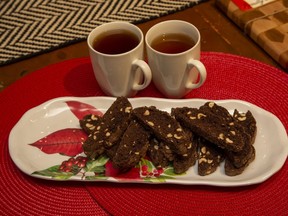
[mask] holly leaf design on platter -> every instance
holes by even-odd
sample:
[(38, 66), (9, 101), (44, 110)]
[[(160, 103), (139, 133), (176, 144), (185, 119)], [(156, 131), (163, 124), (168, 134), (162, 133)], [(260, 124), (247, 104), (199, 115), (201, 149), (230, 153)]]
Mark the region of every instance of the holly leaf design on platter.
[(109, 177), (105, 176), (105, 165), (109, 159), (108, 157), (104, 156), (102, 156), (95, 160), (90, 160), (86, 157), (82, 156), (78, 156), (76, 157), (69, 157), (71, 158), (65, 160), (59, 165), (55, 165), (46, 169), (38, 171), (34, 171), (31, 175), (38, 175), (47, 177), (51, 177), (52, 179), (59, 180), (67, 180), (74, 176), (75, 178), (81, 180), (85, 179), (87, 180), (106, 179)]
[(39, 148), (41, 151), (47, 154), (51, 154), (58, 153), (69, 156), (74, 156), (79, 154), (83, 152), (82, 145), (83, 141), (87, 139), (87, 135), (82, 129), (74, 128), (67, 128), (52, 133), (45, 137), (44, 137), (29, 145)]
[(105, 165), (109, 159), (109, 158), (104, 156), (100, 156), (97, 160), (91, 160), (87, 162), (85, 169), (86, 172), (93, 172), (100, 173), (104, 173), (105, 169), (105, 168), (104, 164)]
[(174, 167), (172, 166), (167, 167), (164, 171), (164, 174), (167, 176), (181, 176), (186, 174), (186, 172), (180, 174), (176, 174), (174, 171)]
[(62, 180), (66, 180), (70, 178), (70, 177), (74, 175), (72, 172), (63, 172), (59, 171), (59, 169), (60, 165), (56, 165), (51, 167), (40, 171), (36, 171), (31, 174), (35, 175), (39, 175), (48, 177), (52, 177), (54, 179)]
[(89, 104), (77, 101), (66, 101), (66, 103), (71, 111), (79, 120), (84, 118), (84, 116), (91, 114), (93, 114), (99, 116), (103, 116), (103, 113), (99, 110), (93, 106)]

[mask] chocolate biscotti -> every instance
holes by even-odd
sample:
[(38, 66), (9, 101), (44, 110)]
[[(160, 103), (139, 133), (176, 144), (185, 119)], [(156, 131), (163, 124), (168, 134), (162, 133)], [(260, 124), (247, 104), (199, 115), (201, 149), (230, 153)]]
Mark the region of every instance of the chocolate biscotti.
[(111, 147), (120, 140), (123, 134), (128, 126), (130, 121), (130, 117), (132, 109), (132, 106), (128, 99), (124, 97), (118, 97), (116, 100), (105, 113), (103, 116), (103, 120), (102, 121), (104, 126), (102, 127), (102, 131), (104, 131), (106, 137), (104, 141), (104, 145), (107, 149)]
[(225, 171), (225, 174), (229, 176), (234, 176), (242, 174), (246, 167), (248, 167), (248, 166), (255, 158), (255, 149), (252, 145), (252, 151), (250, 156), (248, 160), (245, 164), (240, 167), (236, 167), (228, 158), (227, 160), (226, 158), (224, 167)]
[(220, 164), (224, 159), (224, 153), (223, 149), (222, 149), (210, 142), (201, 137), (198, 137), (199, 148), (198, 165), (198, 174), (202, 176), (208, 175), (216, 171), (216, 170), (220, 165)]
[(249, 135), (251, 139), (251, 143), (252, 145), (255, 141), (255, 139), (257, 132), (257, 128), (256, 121), (254, 117), (251, 112), (252, 111), (248, 111), (245, 113), (241, 113), (236, 109), (235, 108), (233, 115), (233, 119), (241, 125), (242, 125), (246, 133), (249, 134)]
[(187, 155), (189, 156), (184, 157), (181, 155), (176, 155), (174, 160), (173, 162), (174, 172), (178, 174), (184, 173), (185, 172), (191, 167), (194, 165), (195, 165), (198, 155), (197, 151), (198, 145), (198, 140), (196, 136), (189, 130), (187, 128), (183, 127), (184, 131), (187, 135), (189, 137), (190, 143), (188, 143), (187, 150)]
[(96, 131), (92, 132), (94, 133), (89, 134), (88, 138), (85, 140), (82, 146), (84, 154), (90, 159), (96, 159), (105, 152), (105, 149), (103, 144), (103, 140), (105, 137), (102, 132)]
[[(238, 175), (243, 172), (246, 167), (255, 159), (255, 150), (252, 144), (254, 142), (257, 130), (256, 121), (250, 111), (246, 113), (241, 113), (235, 110), (233, 115), (230, 114), (227, 109), (212, 102), (207, 102), (199, 108), (193, 108), (185, 107), (172, 109), (172, 113), (179, 122), (187, 127), (192, 131), (199, 136), (200, 141), (199, 145), (200, 147), (198, 165), (198, 173), (201, 175), (205, 175), (216, 170), (216, 168), (225, 156), (225, 173), (230, 176), (234, 175)], [(219, 155), (221, 160), (212, 166), (212, 162), (211, 158), (207, 159), (207, 155), (205, 154), (209, 148), (209, 157), (214, 157), (210, 153), (213, 152), (216, 160), (217, 154), (221, 152), (223, 156)], [(209, 166), (208, 161), (211, 163)], [(222, 153), (220, 150), (221, 147)]]
[(241, 174), (245, 169), (255, 158), (255, 149), (253, 145), (251, 145), (255, 142), (256, 132), (257, 130), (256, 121), (254, 117), (250, 111), (248, 111), (245, 113), (241, 113), (237, 110), (234, 110), (233, 117), (234, 121), (235, 119), (235, 124), (238, 124), (242, 126), (245, 132), (243, 136), (245, 140), (245, 144), (242, 150), (238, 152), (231, 152), (227, 151), (226, 153), (225, 168), (225, 174), (231, 176), (233, 176)]
[(80, 126), (88, 135), (90, 134), (96, 129), (96, 125), (100, 123), (102, 118), (103, 117), (92, 114), (90, 114), (83, 117), (85, 118), (81, 119), (80, 118), (79, 124), (80, 122)]
[(229, 122), (233, 121), (233, 118), (226, 108), (223, 107), (219, 105), (212, 101), (208, 101), (210, 102), (207, 102), (203, 105), (199, 107), (199, 110), (205, 113), (209, 112), (215, 115), (221, 119), (222, 119), (223, 122)]
[(115, 154), (115, 155), (112, 160), (112, 163), (114, 167), (119, 169), (122, 171), (126, 171), (131, 168), (138, 164), (141, 158), (145, 156), (149, 145), (149, 141), (150, 133), (141, 125), (135, 120), (131, 121), (127, 129), (124, 133), (120, 143)]
[(175, 153), (183, 156), (187, 156), (187, 147), (191, 142), (181, 126), (169, 113), (160, 110), (155, 107), (151, 106), (152, 107), (140, 107), (136, 108), (132, 111), (132, 115), (140, 122), (149, 130), (153, 133), (158, 140), (161, 141), (171, 149)]
[(164, 168), (168, 166), (170, 162), (174, 160), (174, 155), (170, 148), (162, 142), (161, 142), (154, 137), (150, 139), (147, 155), (151, 160), (155, 167), (160, 168), (160, 167)]
[(123, 172), (127, 171), (131, 168), (136, 166), (144, 157), (149, 158), (156, 168), (164, 168), (173, 166), (174, 173), (179, 174), (184, 173), (198, 161), (198, 174), (202, 176), (209, 175), (216, 171), (220, 164), (224, 161), (224, 170), (226, 175), (233, 176), (241, 174), (246, 168), (255, 158), (255, 149), (253, 145), (257, 130), (256, 121), (251, 112), (241, 113), (237, 110), (231, 115), (226, 108), (218, 105), (214, 102), (207, 102), (198, 108), (186, 107), (171, 108), (171, 113), (158, 109), (153, 106), (146, 106), (138, 107), (133, 109), (127, 98), (122, 97), (118, 97), (108, 109), (102, 117), (90, 115), (85, 116), (80, 122), (80, 126), (89, 135), (83, 144), (83, 149), (88, 158), (95, 159), (101, 155), (106, 154), (112, 162), (113, 166)]
[(238, 152), (234, 152), (225, 150), (226, 159), (230, 161), (235, 167), (241, 167), (245, 164), (246, 164), (248, 160), (250, 160), (251, 157), (253, 152), (253, 148), (254, 148), (251, 143), (251, 137), (247, 134), (243, 134), (243, 136), (245, 140), (245, 144), (242, 150)]
[(89, 135), (87, 140), (83, 144), (83, 148), (84, 152), (89, 158), (94, 159), (101, 155), (105, 150), (113, 147), (113, 146), (118, 144), (121, 138), (129, 124), (132, 107), (131, 103), (129, 102), (127, 98), (123, 97), (118, 97), (112, 104), (109, 108), (105, 113), (99, 122), (95, 126), (95, 130)]
[(244, 132), (242, 127), (232, 121), (227, 120), (222, 117), (204, 109), (191, 108), (187, 107), (183, 107), (181, 108), (176, 108), (172, 109), (172, 113), (176, 119), (188, 128), (193, 132), (199, 136), (204, 138), (220, 147), (229, 151), (236, 151), (234, 152), (241, 151), (243, 148), (245, 143), (242, 134)]
[[(253, 151), (253, 147), (251, 146), (252, 142), (252, 136), (255, 136), (256, 125), (256, 121), (248, 110), (246, 118), (246, 113), (240, 113), (236, 110), (234, 110), (233, 117), (228, 111), (228, 110), (221, 106), (220, 106), (213, 102), (208, 102), (199, 108), (199, 109), (205, 113), (210, 112), (220, 117), (225, 121), (230, 122), (229, 126), (230, 125), (237, 126), (240, 130), (241, 128), (241, 133), (240, 133), (243, 139), (244, 143), (242, 150), (236, 152), (234, 151), (230, 151), (225, 149), (226, 155), (226, 160), (229, 160), (230, 163), (237, 168), (242, 167), (249, 161), (252, 156)], [(226, 172), (232, 173), (231, 172), (227, 171), (227, 166), (226, 168)]]

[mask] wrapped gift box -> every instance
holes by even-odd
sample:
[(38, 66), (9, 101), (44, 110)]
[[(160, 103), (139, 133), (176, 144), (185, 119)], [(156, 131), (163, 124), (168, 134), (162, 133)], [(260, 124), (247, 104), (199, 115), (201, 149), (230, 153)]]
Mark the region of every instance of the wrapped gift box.
[(285, 69), (288, 70), (288, 0), (216, 0), (216, 5), (236, 24), (248, 35), (274, 59)]

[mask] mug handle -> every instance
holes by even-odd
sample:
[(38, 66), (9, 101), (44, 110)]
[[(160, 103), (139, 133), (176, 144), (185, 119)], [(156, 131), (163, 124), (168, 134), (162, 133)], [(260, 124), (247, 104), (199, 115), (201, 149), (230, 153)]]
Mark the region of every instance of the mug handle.
[[(196, 67), (194, 68), (196, 68), (198, 73), (199, 73), (200, 77), (199, 81), (196, 83), (192, 83), (189, 79), (185, 86), (188, 89), (192, 89), (199, 88), (205, 82), (207, 75), (206, 69), (202, 62), (198, 61), (200, 60), (190, 59), (188, 63), (188, 68)], [(189, 74), (191, 71), (192, 70), (189, 70)]]
[(133, 61), (132, 65), (140, 68), (143, 75), (144, 79), (142, 84), (135, 82), (132, 87), (134, 91), (135, 90), (138, 91), (143, 89), (147, 87), (150, 83), (152, 79), (152, 75), (151, 70), (147, 63), (145, 61), (137, 59), (138, 60)]

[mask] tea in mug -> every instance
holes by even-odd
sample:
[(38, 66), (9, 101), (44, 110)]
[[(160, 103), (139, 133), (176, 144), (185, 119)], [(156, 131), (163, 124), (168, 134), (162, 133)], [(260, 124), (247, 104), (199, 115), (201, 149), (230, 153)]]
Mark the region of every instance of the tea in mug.
[(154, 49), (160, 52), (170, 54), (175, 54), (187, 51), (188, 50), (194, 46), (196, 44), (192, 38), (184, 34), (172, 33), (174, 34), (164, 34), (157, 37), (152, 41), (151, 46)]
[(93, 44), (93, 48), (97, 51), (106, 54), (119, 54), (127, 52), (135, 48), (139, 43), (140, 42), (137, 36), (131, 32), (126, 30), (118, 29), (120, 30), (114, 30), (103, 33), (94, 39)]

